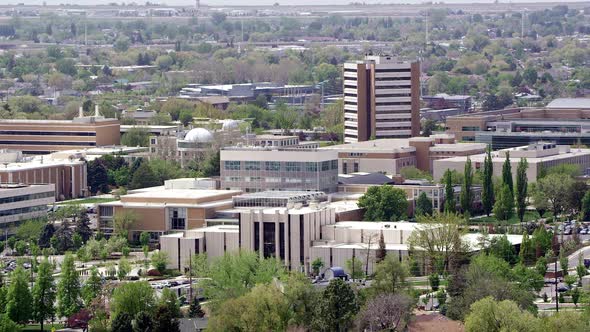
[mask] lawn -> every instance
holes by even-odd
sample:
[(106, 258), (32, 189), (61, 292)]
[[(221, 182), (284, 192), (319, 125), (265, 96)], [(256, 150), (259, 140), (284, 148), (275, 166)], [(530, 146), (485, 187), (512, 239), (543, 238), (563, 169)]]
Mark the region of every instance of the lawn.
[(94, 197), (90, 197), (90, 198), (71, 200), (55, 203), (58, 205), (73, 205), (90, 204), (105, 203), (115, 201), (117, 200), (114, 198), (106, 198)]
[[(487, 224), (492, 223), (496, 223), (499, 221), (492, 215), (488, 217), (486, 216), (477, 218), (473, 218), (470, 220), (472, 224), (478, 224), (483, 223)], [(525, 211), (524, 222), (534, 221), (540, 218), (539, 214), (535, 211)], [(508, 224), (515, 224), (519, 222), (519, 217), (515, 214), (512, 218), (508, 220)], [(552, 213), (547, 212), (544, 214), (544, 218), (552, 217)]]
[[(48, 324), (44, 324), (44, 331), (52, 331), (52, 327), (54, 327), (56, 331), (57, 330), (61, 329), (64, 327), (63, 324), (54, 324), (46, 323)], [(19, 331), (39, 331), (41, 330), (39, 324), (31, 324), (33, 325), (28, 325), (20, 329), (22, 330)]]

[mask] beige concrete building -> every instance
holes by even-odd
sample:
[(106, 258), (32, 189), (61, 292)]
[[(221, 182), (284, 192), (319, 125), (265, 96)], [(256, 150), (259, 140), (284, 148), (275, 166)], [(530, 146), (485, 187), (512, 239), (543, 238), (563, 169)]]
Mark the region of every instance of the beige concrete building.
[(420, 135), (420, 129), (420, 62), (402, 62), (390, 56), (379, 56), (367, 55), (363, 61), (344, 63), (344, 127), (344, 143), (352, 143), (366, 141), (372, 138), (405, 138)]
[(379, 172), (392, 175), (399, 174), (402, 168), (412, 166), (427, 172), (431, 172), (434, 160), (456, 156), (466, 156), (485, 152), (486, 145), (479, 143), (455, 143), (454, 135), (440, 134), (427, 137), (414, 137), (407, 139), (382, 139), (323, 147), (322, 150), (336, 151), (338, 155), (338, 172), (344, 174), (362, 172)]
[(254, 192), (272, 190), (307, 191), (316, 191), (333, 192), (337, 190), (338, 159), (336, 151), (329, 151), (315, 148), (316, 145), (298, 145), (280, 147), (271, 142), (270, 144), (255, 146), (239, 146), (222, 148), (220, 154), (221, 163), (220, 168), (221, 188), (241, 190), (245, 192)]
[(0, 120), (0, 149), (14, 149), (22, 151), (26, 154), (45, 154), (56, 151), (76, 149), (87, 147), (107, 146), (120, 144), (120, 125), (118, 119), (108, 119), (99, 115), (97, 109), (94, 116), (84, 116), (80, 110), (80, 116), (71, 120), (30, 120), (6, 119)]
[[(528, 163), (527, 176), (529, 183), (535, 182), (541, 168), (548, 168), (565, 164), (575, 165), (579, 166), (582, 171), (586, 171), (590, 166), (590, 149), (585, 149), (571, 148), (568, 146), (557, 145), (553, 143), (539, 143), (515, 148), (500, 150), (492, 153), (492, 157), (494, 169), (494, 176), (501, 177), (502, 167), (508, 152), (509, 154), (514, 178), (516, 178), (516, 172), (517, 166), (521, 158), (525, 158)], [(434, 161), (434, 170), (433, 175), (435, 180), (440, 180), (447, 169), (455, 170), (463, 172), (467, 157), (455, 157), (451, 158)], [(469, 156), (474, 169), (478, 169), (483, 168), (485, 154)]]
[(205, 220), (214, 216), (217, 210), (228, 209), (232, 207), (232, 197), (241, 193), (241, 191), (231, 190), (189, 189), (185, 186), (181, 189), (174, 189), (163, 186), (139, 190), (124, 196), (118, 201), (98, 204), (98, 217), (100, 229), (107, 233), (112, 232), (114, 218), (119, 214), (130, 213), (136, 218), (129, 229), (131, 240), (137, 240), (142, 231), (149, 232), (154, 240), (161, 235), (170, 231), (185, 231), (206, 226)]
[(41, 184), (53, 184), (55, 200), (63, 200), (75, 198), (84, 197), (88, 195), (87, 175), (87, 167), (83, 153), (70, 152), (54, 153), (56, 154), (28, 157), (23, 157), (20, 152), (0, 150), (1, 158), (3, 165), (0, 169), (0, 183)]
[(43, 217), (47, 215), (48, 205), (55, 203), (55, 189), (53, 184), (38, 184), (34, 185), (16, 184), (0, 184), (0, 236), (7, 234), (12, 234), (22, 221)]

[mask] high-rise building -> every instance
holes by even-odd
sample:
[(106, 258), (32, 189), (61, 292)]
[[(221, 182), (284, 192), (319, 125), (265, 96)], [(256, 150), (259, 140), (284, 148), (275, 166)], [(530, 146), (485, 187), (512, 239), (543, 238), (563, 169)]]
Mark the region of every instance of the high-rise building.
[(345, 122), (344, 139), (345, 143), (352, 143), (371, 139), (388, 138), (406, 138), (420, 135), (420, 121), (419, 117), (420, 103), (420, 62), (401, 62), (390, 56), (379, 56), (367, 55), (363, 61), (344, 63), (344, 110)]

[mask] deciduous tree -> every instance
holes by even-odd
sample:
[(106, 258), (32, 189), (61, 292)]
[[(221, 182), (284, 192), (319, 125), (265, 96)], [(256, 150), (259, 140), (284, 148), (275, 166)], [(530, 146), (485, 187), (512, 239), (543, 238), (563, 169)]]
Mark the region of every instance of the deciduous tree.
[(483, 181), (482, 190), (482, 205), (483, 209), (488, 217), (491, 212), (494, 205), (494, 199), (493, 174), (493, 164), (491, 154), (491, 149), (489, 146), (484, 161)]
[(33, 289), (33, 317), (40, 325), (42, 331), (43, 331), (44, 321), (53, 318), (55, 314), (55, 310), (56, 290), (53, 277), (53, 267), (46, 257), (38, 267), (38, 272)]
[(66, 254), (61, 265), (61, 271), (57, 291), (57, 314), (62, 317), (67, 317), (79, 311), (81, 304), (80, 294), (81, 290), (80, 285), (79, 276), (74, 264), (74, 257), (70, 254)]
[(28, 286), (29, 276), (22, 266), (18, 266), (11, 274), (10, 280), (10, 284), (8, 288), (6, 299), (7, 299), (6, 309), (6, 313), (11, 320), (20, 324), (26, 324), (32, 317), (32, 296)]
[(521, 223), (524, 221), (524, 217), (526, 210), (526, 201), (528, 194), (528, 181), (527, 174), (528, 164), (527, 159), (521, 158), (517, 168), (516, 187), (515, 200), (516, 198), (516, 208), (518, 217)]

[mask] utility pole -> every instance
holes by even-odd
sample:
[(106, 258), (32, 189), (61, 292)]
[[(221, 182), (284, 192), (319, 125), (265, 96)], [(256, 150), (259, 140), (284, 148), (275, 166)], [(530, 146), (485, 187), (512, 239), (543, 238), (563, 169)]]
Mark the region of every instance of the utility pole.
[(557, 267), (557, 262), (558, 258), (556, 255), (556, 259), (554, 263), (554, 267), (555, 275), (554, 273), (555, 281), (555, 286), (556, 304), (556, 312), (559, 312), (559, 301), (558, 290), (558, 286)]
[(525, 23), (524, 21), (526, 13), (524, 9), (521, 13), (521, 38), (524, 38)]

